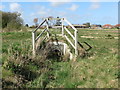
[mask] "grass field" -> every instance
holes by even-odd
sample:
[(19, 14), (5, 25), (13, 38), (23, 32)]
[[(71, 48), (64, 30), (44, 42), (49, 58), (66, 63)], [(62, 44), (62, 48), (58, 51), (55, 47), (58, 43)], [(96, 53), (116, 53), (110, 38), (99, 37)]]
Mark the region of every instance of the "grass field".
[(80, 30), (82, 29), (78, 30), (78, 41), (82, 42), (86, 41), (88, 43), (92, 46), (92, 48), (88, 53), (90, 54), (84, 58), (82, 58), (78, 57), (76, 61), (72, 61), (72, 60), (58, 62), (54, 60), (42, 60), (40, 56), (39, 56), (34, 59), (32, 59), (32, 44), (31, 31), (25, 32), (3, 32), (2, 35), (2, 71), (3, 87), (16, 87), (37, 88), (118, 88), (118, 78), (120, 78), (120, 72), (118, 72), (118, 31), (116, 30)]

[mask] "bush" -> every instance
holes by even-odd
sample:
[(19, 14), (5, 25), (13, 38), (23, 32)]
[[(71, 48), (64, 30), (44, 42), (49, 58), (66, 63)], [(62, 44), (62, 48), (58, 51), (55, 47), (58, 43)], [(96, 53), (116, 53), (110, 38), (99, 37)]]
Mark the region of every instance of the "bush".
[(1, 10), (2, 14), (2, 28), (7, 28), (9, 32), (10, 31), (15, 30), (20, 30), (23, 25), (23, 21), (20, 16), (21, 14), (17, 12), (12, 13), (10, 12), (2, 12)]

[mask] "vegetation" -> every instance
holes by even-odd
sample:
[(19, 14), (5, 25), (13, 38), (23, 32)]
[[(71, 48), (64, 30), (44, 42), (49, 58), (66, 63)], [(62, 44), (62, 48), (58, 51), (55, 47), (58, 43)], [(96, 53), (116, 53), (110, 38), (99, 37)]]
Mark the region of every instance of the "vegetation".
[(1, 18), (2, 16), (2, 24), (1, 24), (3, 29), (5, 28), (8, 30), (6, 31), (20, 30), (21, 29), (23, 25), (23, 21), (20, 16), (21, 16), (21, 14), (16, 12), (13, 13), (9, 12), (4, 12), (0, 11), (1, 14), (2, 12), (1, 16), (2, 14)]
[[(43, 61), (42, 56), (37, 56), (37, 57), (33, 59), (32, 56), (31, 32), (29, 30), (26, 32), (3, 32), (2, 35), (3, 40), (2, 51), (2, 68), (3, 78), (2, 76), (3, 87), (10, 88), (10, 87), (15, 88), (15, 87), (28, 88), (118, 88), (118, 80), (120, 77), (120, 72), (118, 72), (118, 39), (115, 38), (118, 37), (118, 31), (116, 30), (81, 30), (81, 28), (78, 32), (78, 40), (81, 42), (87, 41), (85, 42), (89, 43), (92, 47), (92, 49), (88, 52), (88, 56), (87, 56), (83, 58), (78, 57), (76, 61), (69, 60), (65, 61), (58, 61), (54, 59), (50, 59), (44, 60)], [(57, 33), (57, 31), (53, 30), (51, 30), (52, 32)], [(91, 38), (87, 38), (91, 36), (93, 37)]]
[(89, 23), (85, 23), (82, 25), (86, 25), (86, 28), (90, 28), (90, 23), (88, 22)]
[(38, 18), (34, 18), (33, 23), (34, 21), (36, 28), (38, 25)]

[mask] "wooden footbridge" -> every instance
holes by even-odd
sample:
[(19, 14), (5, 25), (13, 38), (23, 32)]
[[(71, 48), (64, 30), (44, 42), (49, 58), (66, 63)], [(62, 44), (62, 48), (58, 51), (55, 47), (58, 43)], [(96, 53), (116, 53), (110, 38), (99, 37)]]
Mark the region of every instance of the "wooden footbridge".
[[(50, 24), (52, 20), (56, 20), (57, 22), (57, 20), (61, 22), (60, 26), (59, 27), (61, 30), (61, 35), (60, 33), (59, 36), (60, 36), (66, 40), (67, 40), (67, 42), (71, 45), (74, 50), (74, 53), (73, 53), (75, 57), (77, 57), (79, 53), (78, 52), (78, 45), (82, 47), (83, 49), (83, 46), (79, 43), (77, 38), (79, 37), (77, 35), (78, 31), (67, 19), (63, 18), (45, 18), (38, 26), (32, 33), (32, 38), (33, 52), (34, 57), (36, 54), (36, 46), (37, 42), (43, 35), (44, 33), (45, 35), (43, 40), (46, 38), (50, 39), (48, 38), (50, 38), (52, 33), (51, 34), (50, 27), (51, 24)], [(43, 29), (41, 33), (37, 35), (37, 30), (41, 28), (39, 27), (42, 27), (43, 24), (45, 26), (44, 31)], [(66, 23), (72, 28), (70, 30), (66, 27), (65, 23)], [(69, 31), (72, 30), (73, 30), (74, 33), (73, 34)], [(90, 49), (92, 47), (88, 44), (86, 44), (89, 46)], [(69, 35), (72, 39), (72, 40), (67, 36)], [(53, 27), (57, 27), (59, 26), (55, 26)], [(46, 35), (45, 33), (46, 31)], [(55, 34), (57, 35), (59, 35), (57, 34)], [(72, 42), (73, 41), (75, 42)]]

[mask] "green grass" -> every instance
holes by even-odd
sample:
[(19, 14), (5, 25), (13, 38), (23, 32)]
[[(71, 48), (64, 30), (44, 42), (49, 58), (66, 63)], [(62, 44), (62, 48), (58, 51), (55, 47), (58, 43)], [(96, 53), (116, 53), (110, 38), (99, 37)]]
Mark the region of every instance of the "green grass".
[[(13, 78), (14, 75), (20, 76), (18, 75), (22, 73), (15, 73), (13, 69), (14, 64), (16, 68), (17, 69), (26, 70), (25, 75), (29, 73), (33, 75), (35, 74), (34, 78), (24, 83), (18, 84), (18, 82), (15, 82), (11, 80), (10, 81), (15, 83), (16, 84), (21, 87), (26, 87), (31, 88), (29, 87), (38, 88), (66, 88), (118, 88), (118, 80), (120, 73), (119, 71), (118, 73), (118, 39), (110, 38), (108, 38), (108, 35), (111, 35), (113, 37), (117, 37), (118, 35), (117, 30), (83, 30), (79, 29), (78, 32), (78, 41), (80, 41), (84, 46), (83, 42), (85, 41), (91, 45), (92, 49), (88, 52), (89, 56), (82, 58), (78, 57), (76, 61), (69, 61), (71, 60), (61, 62), (57, 62), (53, 60), (47, 60), (43, 61), (38, 57), (34, 60), (30, 59), (32, 58), (32, 47), (31, 32), (6, 32), (2, 33), (3, 43), (2, 42), (2, 47), (3, 55), (2, 53), (3, 73), (3, 79), (7, 81), (8, 81), (10, 80), (8, 78)], [(83, 38), (80, 36), (83, 36), (101, 37), (103, 38)], [(19, 57), (14, 55), (15, 53), (19, 53)], [(52, 30), (51, 32), (57, 33), (57, 31)], [(63, 38), (59, 37), (60, 40), (63, 40)], [(16, 79), (20, 80), (20, 77)], [(14, 85), (11, 87), (15, 87)], [(28, 76), (31, 77), (33, 77), (32, 76)], [(7, 67), (10, 66), (12, 67)]]

